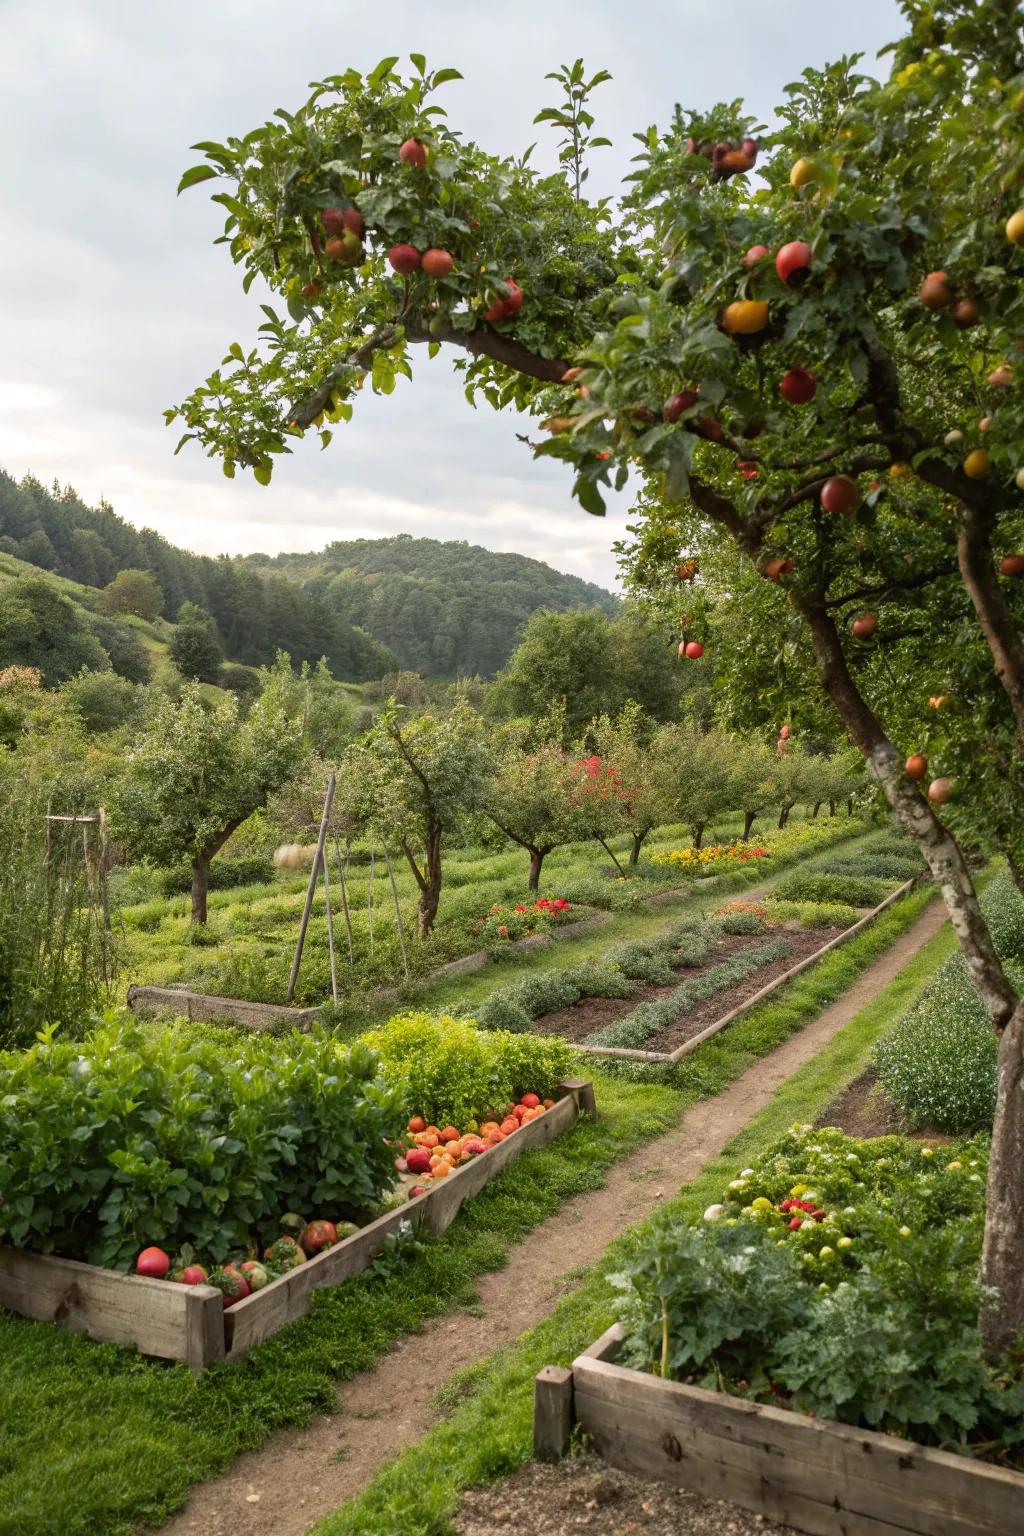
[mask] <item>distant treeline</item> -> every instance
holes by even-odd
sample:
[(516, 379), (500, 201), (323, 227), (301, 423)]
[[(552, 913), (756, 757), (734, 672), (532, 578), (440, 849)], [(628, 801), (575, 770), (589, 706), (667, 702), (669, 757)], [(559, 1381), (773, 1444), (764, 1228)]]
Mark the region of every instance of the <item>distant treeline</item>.
[(31, 476), (19, 483), (0, 470), (0, 551), (88, 587), (103, 588), (123, 569), (151, 571), (163, 594), (163, 617), (174, 621), (183, 603), (191, 602), (214, 618), (225, 654), (232, 661), (254, 666), (271, 664), (278, 649), (287, 651), (296, 663), (325, 657), (335, 678), (357, 681), (380, 677), (396, 667), (396, 658), (383, 645), (359, 629), (319, 593), (281, 575), (264, 576), (234, 560), (199, 556), (178, 548), (152, 530), (133, 528), (104, 503), (91, 509), (69, 488), (48, 490)]

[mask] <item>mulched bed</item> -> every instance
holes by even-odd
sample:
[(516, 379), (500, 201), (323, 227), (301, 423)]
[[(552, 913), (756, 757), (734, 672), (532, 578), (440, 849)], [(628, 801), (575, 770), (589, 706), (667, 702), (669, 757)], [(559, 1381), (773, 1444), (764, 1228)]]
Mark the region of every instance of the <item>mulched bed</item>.
[(695, 1494), (615, 1470), (594, 1457), (580, 1455), (552, 1467), (533, 1462), (489, 1488), (466, 1490), (452, 1524), (460, 1536), (522, 1536), (561, 1536), (576, 1531), (592, 1536), (736, 1536), (795, 1536), (787, 1529), (729, 1503), (708, 1501)]
[(874, 1070), (868, 1069), (848, 1085), (818, 1117), (815, 1124), (819, 1126), (837, 1127), (849, 1135), (864, 1139), (893, 1135), (909, 1135), (914, 1139), (944, 1144), (950, 1144), (955, 1138), (929, 1128), (908, 1133), (904, 1118), (899, 1110), (886, 1096), (878, 1085)]
[(666, 986), (643, 986), (629, 998), (585, 998), (576, 1004), (545, 1015), (533, 1022), (531, 1029), (540, 1034), (556, 1034), (577, 1042), (604, 1026), (627, 1016), (639, 1003), (662, 998), (681, 982), (701, 975), (732, 956), (758, 946), (774, 935), (784, 934), (793, 947), (790, 955), (765, 965), (748, 978), (698, 1004), (667, 1031), (644, 1042), (643, 1049), (655, 1051), (672, 1050), (730, 1011), (801, 960), (814, 953), (845, 930), (838, 928), (809, 930), (787, 924), (762, 934), (720, 937), (701, 966), (678, 968), (674, 982)]

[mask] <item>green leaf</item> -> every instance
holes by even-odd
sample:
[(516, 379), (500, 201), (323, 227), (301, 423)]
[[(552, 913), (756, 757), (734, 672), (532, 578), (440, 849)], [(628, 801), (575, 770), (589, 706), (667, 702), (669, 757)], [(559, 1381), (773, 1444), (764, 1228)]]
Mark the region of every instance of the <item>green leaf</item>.
[(392, 71), (394, 66), (398, 61), (399, 55), (383, 58), (367, 77), (367, 83), (374, 89), (378, 88)]
[(233, 479), (235, 476), (235, 466), (233, 460), (225, 459), (222, 465), (223, 474), (226, 478)]
[(256, 465), (253, 472), (256, 482), (263, 486), (267, 486), (270, 484), (272, 475), (272, 463)]
[(432, 86), (435, 87), (453, 80), (460, 80), (464, 78), (460, 71), (452, 67), (448, 67), (435, 72), (432, 78)]
[(220, 174), (216, 168), (207, 164), (201, 164), (190, 168), (184, 172), (177, 186), (177, 195), (188, 188), (204, 181), (215, 178)]
[(594, 481), (588, 476), (582, 473), (576, 479), (573, 490), (582, 507), (589, 513), (596, 516), (605, 516), (606, 508), (604, 500)]

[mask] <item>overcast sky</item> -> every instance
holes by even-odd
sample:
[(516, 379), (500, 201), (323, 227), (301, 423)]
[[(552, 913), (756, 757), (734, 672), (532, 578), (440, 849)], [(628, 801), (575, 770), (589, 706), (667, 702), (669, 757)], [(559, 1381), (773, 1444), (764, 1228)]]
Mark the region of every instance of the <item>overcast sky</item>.
[(178, 429), (166, 430), (160, 411), (180, 399), (218, 363), (232, 340), (251, 345), (259, 317), (255, 293), (246, 300), (225, 247), (213, 247), (224, 214), (199, 187), (176, 200), (177, 175), (200, 158), (189, 144), (246, 132), (281, 106), (298, 106), (310, 81), (353, 65), (364, 72), (385, 55), (423, 51), (432, 67), (455, 65), (466, 78), (443, 89), (451, 124), (490, 150), (509, 154), (539, 139), (538, 164), (551, 162), (551, 129), (530, 125), (534, 112), (557, 97), (543, 72), (582, 53), (589, 68), (608, 67), (615, 77), (595, 97), (599, 126), (615, 147), (594, 152), (591, 187), (612, 193), (631, 154), (631, 132), (669, 118), (674, 102), (698, 108), (740, 95), (767, 122), (787, 80), (846, 51), (874, 52), (901, 31), (896, 1), (648, 0), (642, 7), (615, 0), (519, 0), (518, 4), (344, 0), (175, 0), (159, 5), (133, 0), (0, 0), (0, 187), (0, 467), (74, 485), (89, 502), (105, 496), (126, 519), (204, 553), (316, 549), (331, 539), (409, 532), (519, 551), (610, 586), (616, 574), (610, 547), (627, 520), (628, 499), (597, 521), (571, 503), (567, 468), (532, 458), (516, 440), (517, 418), (469, 408), (445, 358), (416, 360), (417, 378), (386, 401), (365, 396), (326, 454), (310, 439), (277, 467), (272, 488), (260, 489), (247, 475), (230, 482), (196, 448), (171, 457)]

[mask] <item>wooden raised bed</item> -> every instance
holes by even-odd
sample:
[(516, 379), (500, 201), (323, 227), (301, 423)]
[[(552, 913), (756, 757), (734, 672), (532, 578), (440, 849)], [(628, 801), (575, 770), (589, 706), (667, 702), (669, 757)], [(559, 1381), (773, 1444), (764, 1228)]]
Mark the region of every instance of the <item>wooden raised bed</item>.
[(429, 1233), (440, 1234), (452, 1223), (464, 1201), (477, 1193), (523, 1152), (545, 1146), (569, 1128), (582, 1112), (597, 1114), (593, 1085), (584, 1079), (566, 1079), (556, 1087), (554, 1107), (419, 1196), (402, 1204), (227, 1310), (220, 1292), (209, 1286), (190, 1287), (113, 1271), (75, 1261), (0, 1245), (0, 1306), (33, 1320), (53, 1322), (96, 1340), (136, 1346), (141, 1353), (186, 1363), (197, 1373), (216, 1359), (235, 1359), (311, 1309), (311, 1297), (320, 1287), (337, 1285), (367, 1268), (382, 1250), (389, 1236), (408, 1224)]
[(227, 1019), (259, 1032), (283, 1023), (305, 1031), (309, 1030), (317, 1014), (317, 1008), (298, 1008), (198, 993), (184, 988), (131, 985), (128, 990), (126, 1001), (131, 1009), (194, 1020)]
[(629, 1059), (652, 1063), (672, 1064), (696, 1050), (700, 1045), (777, 991), (832, 950), (844, 944), (861, 931), (889, 907), (912, 889), (916, 881), (911, 879), (900, 886), (879, 904), (843, 932), (800, 961), (720, 1018), (670, 1052), (647, 1051), (637, 1048), (587, 1045), (581, 1042), (574, 1045), (575, 1050), (597, 1056)]
[(615, 1326), (574, 1362), (571, 1371), (548, 1366), (536, 1381), (535, 1452), (545, 1460), (565, 1455), (573, 1426), (584, 1432), (602, 1458), (620, 1469), (690, 1490), (710, 1499), (725, 1499), (814, 1536), (1011, 1536), (1024, 1530), (1024, 1475), (885, 1434), (819, 1419), (682, 1384), (615, 1365), (622, 1332)]

